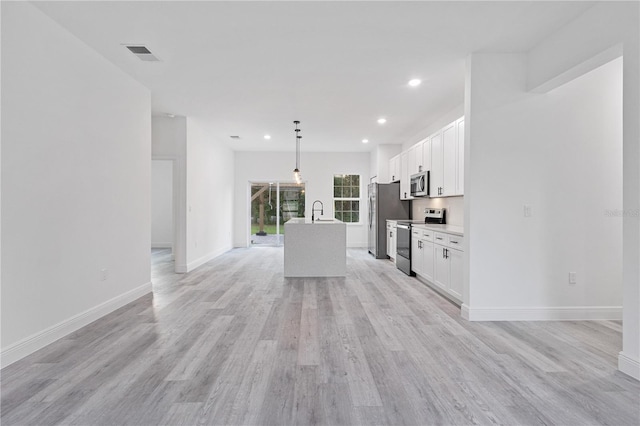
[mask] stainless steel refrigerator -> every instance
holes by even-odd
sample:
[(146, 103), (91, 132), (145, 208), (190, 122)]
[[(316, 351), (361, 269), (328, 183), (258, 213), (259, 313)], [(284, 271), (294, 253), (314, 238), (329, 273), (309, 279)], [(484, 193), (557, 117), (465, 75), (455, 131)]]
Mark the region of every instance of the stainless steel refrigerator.
[(411, 205), (410, 201), (404, 201), (400, 200), (400, 182), (385, 184), (371, 183), (368, 187), (369, 203), (368, 207), (369, 211), (368, 220), (369, 224), (368, 245), (369, 252), (377, 259), (386, 258), (386, 247), (387, 243), (386, 224), (386, 220), (402, 219), (405, 220), (411, 218)]

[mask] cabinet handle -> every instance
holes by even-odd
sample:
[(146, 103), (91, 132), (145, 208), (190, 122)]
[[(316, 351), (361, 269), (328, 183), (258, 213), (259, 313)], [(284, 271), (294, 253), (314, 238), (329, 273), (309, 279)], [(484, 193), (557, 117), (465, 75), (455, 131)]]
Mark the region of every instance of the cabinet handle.
[(458, 242), (456, 241), (449, 241), (453, 244), (458, 244)]
[(438, 240), (443, 240), (443, 238), (437, 237), (435, 238)]
[(390, 237), (393, 237), (393, 232), (390, 232)]

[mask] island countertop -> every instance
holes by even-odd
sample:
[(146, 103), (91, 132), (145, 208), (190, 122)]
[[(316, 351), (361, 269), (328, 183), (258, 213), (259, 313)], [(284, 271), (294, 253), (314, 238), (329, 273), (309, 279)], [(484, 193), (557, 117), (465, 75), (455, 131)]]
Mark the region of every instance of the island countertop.
[(292, 218), (284, 224), (298, 225), (319, 224), (325, 225), (323, 224), (342, 224), (345, 222), (335, 219), (326, 219), (322, 218), (320, 219), (316, 219), (314, 223), (310, 218)]

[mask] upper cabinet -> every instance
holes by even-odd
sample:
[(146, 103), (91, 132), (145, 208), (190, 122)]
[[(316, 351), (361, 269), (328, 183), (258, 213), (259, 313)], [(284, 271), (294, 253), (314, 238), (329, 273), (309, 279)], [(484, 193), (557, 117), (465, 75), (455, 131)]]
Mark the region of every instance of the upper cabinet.
[(411, 196), (410, 185), (411, 167), (413, 160), (410, 160), (410, 154), (411, 150), (408, 151), (405, 151), (400, 154), (400, 170), (401, 174), (400, 187), (400, 198), (403, 200), (409, 200), (414, 198)]
[(464, 116), (446, 126), (431, 136), (419, 142), (400, 154), (390, 159), (389, 168), (390, 182), (400, 181), (400, 199), (405, 200), (415, 199), (410, 194), (410, 175), (430, 170), (430, 197), (460, 196), (464, 194)]
[(431, 176), (430, 197), (439, 197), (463, 195), (464, 173), (464, 118), (461, 118), (443, 128), (442, 130), (431, 137)]
[(464, 150), (465, 142), (464, 138), (465, 134), (465, 129), (464, 125), (465, 123), (464, 116), (456, 121), (457, 136), (457, 167), (456, 190), (457, 195), (464, 195)]
[(390, 159), (389, 164), (389, 181), (391, 182), (395, 182), (400, 181), (401, 177), (400, 164), (400, 154), (398, 154)]
[(430, 137), (431, 145), (431, 158), (430, 181), (430, 196), (433, 197), (441, 196), (442, 192), (444, 173), (443, 167), (444, 165), (444, 158), (442, 136), (442, 131), (440, 131)]

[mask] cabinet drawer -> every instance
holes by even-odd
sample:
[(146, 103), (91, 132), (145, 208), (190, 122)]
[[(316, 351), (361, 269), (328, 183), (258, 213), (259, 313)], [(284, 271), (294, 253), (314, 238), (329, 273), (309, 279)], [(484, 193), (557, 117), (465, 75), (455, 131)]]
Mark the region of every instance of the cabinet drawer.
[(434, 232), (429, 230), (422, 230), (422, 239), (428, 241), (434, 241)]
[(459, 250), (463, 250), (463, 237), (454, 235), (449, 235), (449, 241), (448, 246)]
[(434, 232), (433, 235), (434, 235), (434, 239), (433, 241), (437, 244), (444, 245), (448, 245), (449, 237), (447, 234), (440, 233), (438, 232)]

